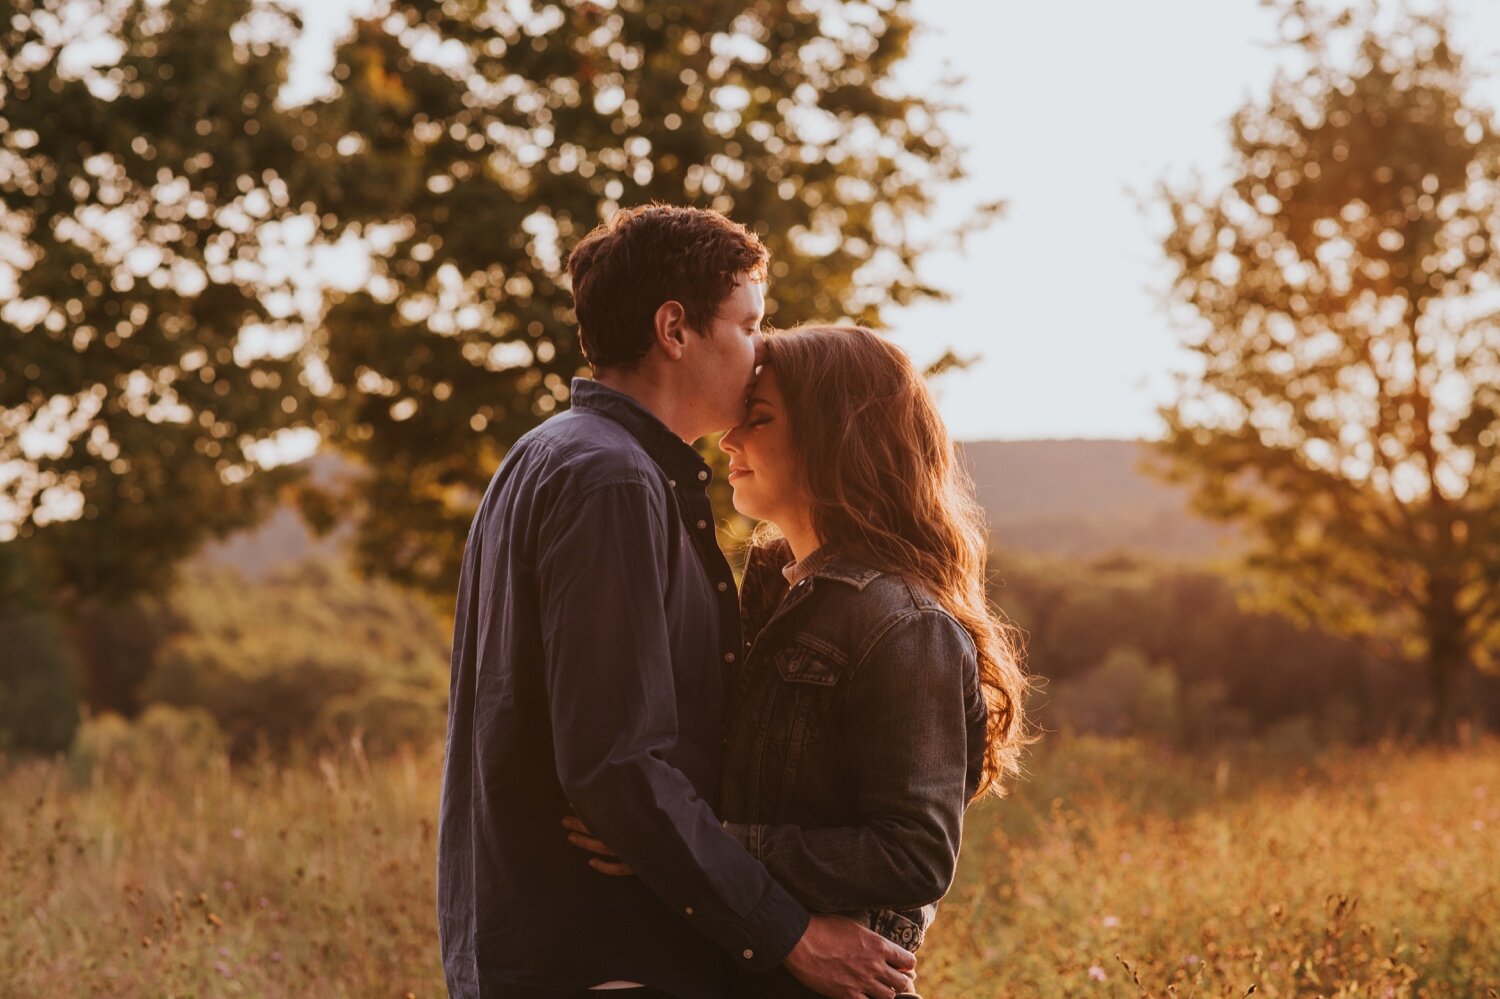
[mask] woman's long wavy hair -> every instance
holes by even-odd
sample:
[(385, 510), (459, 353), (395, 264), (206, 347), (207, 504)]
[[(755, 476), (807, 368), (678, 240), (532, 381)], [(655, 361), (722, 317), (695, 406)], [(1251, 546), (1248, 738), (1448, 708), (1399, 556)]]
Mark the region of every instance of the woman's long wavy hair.
[[(785, 400), (792, 444), (812, 506), (812, 527), (825, 546), (857, 549), (878, 569), (902, 576), (926, 589), (970, 635), (978, 651), (978, 678), (989, 711), (983, 773), (976, 798), (988, 792), (1003, 796), (1005, 777), (1019, 774), (1021, 749), (1032, 741), (1024, 717), (1024, 701), (1031, 684), (1023, 668), (1019, 634), (986, 598), (988, 539), (984, 515), (924, 380), (901, 349), (861, 326), (803, 326), (767, 337), (765, 362), (775, 369)], [(757, 535), (758, 544), (775, 534), (769, 531)]]

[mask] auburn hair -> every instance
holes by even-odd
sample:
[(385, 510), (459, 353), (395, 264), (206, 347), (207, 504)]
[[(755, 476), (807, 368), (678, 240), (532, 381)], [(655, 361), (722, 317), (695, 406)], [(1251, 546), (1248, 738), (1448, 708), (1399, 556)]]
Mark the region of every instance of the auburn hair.
[(706, 336), (722, 303), (743, 280), (765, 281), (769, 252), (755, 233), (715, 211), (690, 207), (652, 204), (619, 211), (586, 235), (572, 250), (567, 263), (583, 354), (594, 369), (632, 366), (648, 353), (655, 337), (654, 323), (657, 310), (669, 300), (683, 305), (687, 326)]
[[(821, 542), (833, 550), (854, 549), (876, 569), (899, 575), (924, 588), (967, 632), (977, 648), (978, 677), (988, 714), (982, 777), (976, 798), (987, 792), (1004, 795), (1004, 778), (1019, 774), (1022, 748), (1036, 739), (1027, 732), (1023, 703), (1032, 683), (1024, 671), (1019, 633), (988, 600), (986, 589), (988, 537), (984, 514), (923, 377), (900, 348), (865, 328), (854, 326), (803, 326), (766, 337), (764, 362), (774, 368), (784, 397), (793, 452), (811, 505), (811, 525)], [(754, 540), (759, 546), (776, 536), (764, 524)]]

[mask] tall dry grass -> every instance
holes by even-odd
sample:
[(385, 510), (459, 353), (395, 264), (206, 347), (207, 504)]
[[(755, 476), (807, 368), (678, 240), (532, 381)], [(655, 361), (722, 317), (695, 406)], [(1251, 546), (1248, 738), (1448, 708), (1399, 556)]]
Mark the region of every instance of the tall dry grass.
[[(925, 996), (1244, 996), (1252, 986), (1260, 996), (1484, 996), (1500, 986), (1500, 751), (1494, 742), (1460, 753), (1389, 748), (1300, 759), (1249, 750), (1224, 759), (1158, 755), (1136, 744), (1060, 739), (1033, 759), (1033, 778), (1005, 801), (982, 804), (971, 814), (958, 879), (919, 958)], [(440, 758), (432, 752), (371, 763), (352, 751), (341, 758), (232, 766), (222, 755), (99, 762), (83, 773), (64, 762), (11, 762), (0, 774), (0, 996), (441, 996), (433, 914), (434, 824)]]

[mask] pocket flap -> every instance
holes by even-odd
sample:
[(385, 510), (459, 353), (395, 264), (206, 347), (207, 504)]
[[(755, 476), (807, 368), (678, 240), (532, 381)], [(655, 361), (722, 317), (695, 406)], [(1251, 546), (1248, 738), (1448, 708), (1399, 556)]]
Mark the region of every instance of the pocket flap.
[(836, 683), (847, 662), (847, 657), (837, 648), (812, 636), (800, 635), (774, 653), (773, 660), (783, 680), (788, 682), (830, 686)]

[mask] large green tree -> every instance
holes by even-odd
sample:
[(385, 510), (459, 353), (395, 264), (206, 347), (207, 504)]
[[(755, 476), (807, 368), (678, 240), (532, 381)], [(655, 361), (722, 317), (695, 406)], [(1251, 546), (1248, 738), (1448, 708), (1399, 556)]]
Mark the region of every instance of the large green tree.
[[(317, 119), (275, 107), (296, 22), (270, 5), (238, 0), (105, 3), (88, 0), (5, 0), (0, 5), (0, 516), (0, 537), (67, 614), (92, 601), (114, 601), (163, 589), (176, 563), (208, 539), (253, 522), (272, 500), (287, 472), (263, 472), (255, 449), (280, 429), (315, 425), (317, 406), (297, 340), (293, 277), (277, 256), (293, 227), (317, 228), (320, 215), (308, 198), (319, 186), (324, 164), (312, 143)], [(96, 701), (106, 685), (94, 675), (87, 686)]]
[(366, 567), (449, 594), (469, 520), (488, 475), (516, 437), (567, 402), (569, 378), (582, 370), (563, 267), (569, 246), (617, 208), (656, 200), (712, 207), (756, 228), (773, 252), (769, 314), (775, 323), (847, 316), (878, 324), (884, 307), (936, 294), (916, 273), (926, 242), (912, 232), (942, 185), (960, 176), (959, 151), (941, 129), (942, 103), (903, 91), (891, 75), (912, 40), (912, 4), (842, 0), (797, 4), (719, 0), (632, 3), (538, 2), (521, 7), (469, 0), (396, 0), (389, 15), (364, 25), (337, 53), (338, 92), (318, 107), (319, 117), (334, 122), (350, 169), (337, 210), (388, 240), (369, 288), (333, 303), (320, 336), (339, 395), (337, 447), (358, 456), (369, 475), (347, 497), (361, 509), (360, 551)]
[(1434, 733), (1452, 737), (1463, 714), (1474, 668), (1495, 666), (1500, 605), (1500, 331), (1493, 297), (1500, 274), (1500, 146), (1489, 110), (1474, 102), (1469, 78), (1444, 16), (1404, 14), (1388, 23), (1366, 8), (1331, 18), (1305, 2), (1278, 2), (1296, 70), (1279, 76), (1266, 99), (1248, 104), (1232, 118), (1231, 181), (1221, 190), (1165, 189), (1172, 222), (1163, 246), (1175, 273), (1174, 298), (1199, 320), (1191, 342), (1200, 369), (1184, 378), (1178, 400), (1165, 409), (1168, 451), (1205, 512), (1244, 523), (1257, 543), (1251, 559), (1268, 581), (1271, 598), (1307, 618), (1371, 641), (1387, 655), (1421, 662), (1430, 678)]
[[(903, 91), (892, 76), (913, 35), (910, 3), (846, 0), (794, 5), (743, 2), (503, 5), (480, 0), (394, 0), (338, 44), (330, 95), (299, 107), (280, 102), (297, 19), (266, 0), (0, 0), (0, 481), (0, 539), (57, 601), (72, 606), (162, 592), (174, 566), (207, 539), (254, 522), (293, 479), (288, 468), (269, 470), (264, 441), (302, 427), (352, 459), (346, 488), (303, 489), (304, 508), (324, 522), (354, 517), (364, 567), (445, 594), (451, 591), (468, 521), (487, 477), (515, 437), (566, 403), (569, 378), (581, 369), (563, 263), (570, 245), (618, 207), (656, 200), (714, 207), (755, 226), (773, 249), (773, 321), (849, 316), (878, 324), (884, 306), (940, 293), (919, 279), (916, 263), (930, 243), (914, 233), (940, 186), (960, 176), (959, 152), (940, 127), (944, 105)], [(320, 272), (307, 249), (344, 240), (354, 249), (351, 273)], [(104, 675), (86, 683), (95, 703), (118, 701)]]

